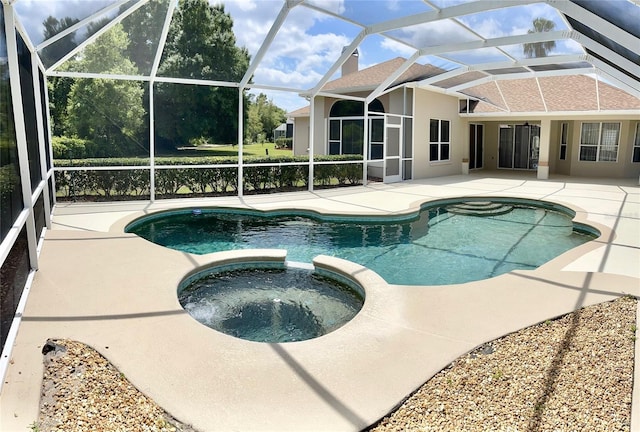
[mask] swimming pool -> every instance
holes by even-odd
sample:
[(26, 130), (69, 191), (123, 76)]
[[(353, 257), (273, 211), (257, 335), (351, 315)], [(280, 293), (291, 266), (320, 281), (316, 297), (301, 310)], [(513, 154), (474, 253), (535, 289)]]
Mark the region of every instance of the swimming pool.
[(437, 285), (461, 283), (489, 278), (517, 269), (534, 269), (563, 253), (597, 237), (596, 229), (572, 223), (572, 212), (564, 207), (539, 201), (511, 199), (465, 199), (431, 202), (415, 214), (380, 216), (353, 216), (321, 215), (313, 212), (292, 210), (264, 212), (255, 210), (223, 208), (189, 209), (161, 213), (143, 217), (129, 224), (126, 230), (155, 243), (178, 250), (198, 254), (230, 250), (262, 248), (286, 249), (288, 261), (312, 262), (313, 257), (322, 254), (346, 259), (372, 269), (389, 283), (408, 285)]

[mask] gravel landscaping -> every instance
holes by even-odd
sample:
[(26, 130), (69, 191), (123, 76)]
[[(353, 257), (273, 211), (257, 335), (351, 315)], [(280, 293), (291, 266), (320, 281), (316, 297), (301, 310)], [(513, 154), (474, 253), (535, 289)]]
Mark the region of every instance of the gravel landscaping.
[(525, 329), (484, 345), (471, 353), (458, 359), (427, 382), (391, 414), (370, 430), (375, 432), (402, 431), (630, 431), (630, 426), (637, 302), (634, 298), (624, 297), (615, 301), (587, 307), (571, 314)]
[[(630, 423), (637, 299), (624, 297), (615, 301), (587, 307), (576, 312), (514, 333), (489, 343), (458, 359), (427, 382), (390, 414), (369, 430), (377, 432), (390, 431), (629, 431)], [(39, 418), (31, 429), (41, 431), (194, 431), (190, 427), (177, 421), (139, 391), (99, 353), (83, 344), (66, 340), (55, 340), (45, 344), (44, 375)]]

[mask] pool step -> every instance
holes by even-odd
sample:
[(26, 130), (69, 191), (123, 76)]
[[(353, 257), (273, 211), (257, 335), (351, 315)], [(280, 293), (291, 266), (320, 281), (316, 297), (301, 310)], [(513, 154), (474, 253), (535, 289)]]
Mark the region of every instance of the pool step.
[(496, 216), (505, 214), (510, 212), (513, 210), (513, 206), (501, 203), (488, 201), (469, 201), (451, 205), (446, 207), (447, 212), (458, 215), (479, 216)]

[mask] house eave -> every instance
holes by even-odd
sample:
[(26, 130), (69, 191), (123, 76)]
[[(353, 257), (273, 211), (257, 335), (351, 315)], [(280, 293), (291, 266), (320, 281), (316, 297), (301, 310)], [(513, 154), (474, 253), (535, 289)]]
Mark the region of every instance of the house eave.
[(560, 117), (568, 119), (600, 118), (607, 117), (614, 117), (621, 120), (637, 120), (640, 116), (640, 110), (601, 110), (597, 111), (591, 110), (586, 111), (558, 111), (542, 112), (538, 111), (528, 112), (502, 112), (480, 113), (459, 113), (459, 117), (471, 119), (498, 119), (529, 120), (539, 118)]

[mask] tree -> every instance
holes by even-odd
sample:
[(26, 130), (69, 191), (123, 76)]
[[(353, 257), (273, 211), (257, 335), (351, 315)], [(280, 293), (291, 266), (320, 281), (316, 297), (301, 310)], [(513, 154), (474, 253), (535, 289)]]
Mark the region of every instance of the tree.
[[(59, 136), (64, 134), (64, 129), (67, 122), (67, 101), (73, 80), (69, 78), (57, 77), (52, 77), (48, 80), (50, 100), (50, 113), (52, 121), (52, 131), (54, 135)], [(73, 32), (45, 48), (41, 52), (41, 59), (45, 65), (52, 65), (61, 58), (73, 50), (77, 45), (75, 38), (75, 32)], [(50, 15), (43, 23), (44, 30), (43, 33), (44, 40), (47, 40), (79, 22), (79, 20), (71, 17), (66, 17), (59, 20)]]
[[(129, 59), (135, 63), (139, 71), (144, 74), (149, 74), (156, 54), (169, 3), (167, 0), (150, 0), (146, 5), (139, 9), (122, 22), (125, 31), (129, 36), (130, 42), (126, 51)], [(120, 12), (124, 12), (130, 5), (126, 4), (120, 7)]]
[[(48, 66), (52, 65), (77, 46), (77, 42), (75, 39), (76, 34), (73, 32), (43, 49), (40, 56), (44, 64)], [(43, 36), (45, 41), (51, 38), (79, 22), (77, 18), (66, 17), (59, 20), (52, 16), (48, 16), (43, 23)]]
[[(533, 58), (546, 57), (556, 46), (555, 41), (548, 41), (544, 42), (524, 43), (524, 55), (528, 58)], [(555, 24), (553, 21), (540, 17), (533, 20), (533, 28), (528, 30), (528, 34), (551, 31), (555, 29)]]
[[(237, 47), (231, 16), (225, 12), (223, 5), (210, 6), (207, 0), (182, 0), (174, 13), (158, 75), (164, 76), (233, 82), (240, 82), (248, 67), (249, 57), (246, 49)], [(156, 124), (157, 144), (169, 147), (175, 147), (186, 144), (193, 139), (204, 137), (210, 142), (227, 143), (237, 143), (239, 93), (237, 88), (202, 86), (179, 84), (159, 83), (156, 88), (155, 98), (156, 104)]]
[(256, 97), (253, 95), (249, 95), (248, 115), (245, 131), (245, 140), (252, 142), (260, 142), (259, 137), (269, 140), (273, 140), (273, 130), (281, 124), (286, 121), (286, 112), (274, 104), (272, 100), (269, 100), (265, 94), (261, 93)]
[[(139, 140), (143, 125), (145, 112), (142, 102), (143, 90), (139, 83), (131, 81), (107, 79), (78, 79), (73, 84), (69, 95), (67, 111), (69, 116), (68, 131), (80, 138), (91, 140), (97, 148), (95, 155), (102, 157), (129, 156), (133, 154), (148, 154), (148, 147), (141, 144)], [(129, 42), (121, 24), (117, 24), (85, 48), (79, 60), (71, 63), (71, 67), (81, 70), (97, 71), (116, 74), (131, 75), (137, 74), (137, 68), (131, 61), (125, 58), (125, 52)]]

